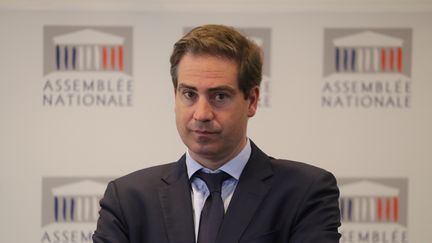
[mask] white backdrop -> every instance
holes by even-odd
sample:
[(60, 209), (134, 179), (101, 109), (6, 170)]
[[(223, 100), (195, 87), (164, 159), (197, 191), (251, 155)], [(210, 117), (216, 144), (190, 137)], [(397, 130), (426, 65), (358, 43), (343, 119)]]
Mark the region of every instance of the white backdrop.
[[(271, 156), (302, 161), (322, 167), (333, 172), (342, 182), (356, 179), (370, 181), (402, 180), (407, 182), (407, 189), (402, 188), (400, 210), (405, 210), (407, 221), (397, 230), (408, 231), (408, 240), (385, 238), (392, 236), (383, 227), (394, 229), (400, 226), (382, 224), (350, 224), (354, 235), (350, 240), (346, 234), (343, 242), (430, 242), (432, 238), (432, 215), (429, 209), (432, 204), (431, 175), (432, 149), (432, 81), (432, 33), (431, 28), (432, 14), (419, 12), (393, 13), (296, 12), (286, 13), (213, 13), (209, 14), (162, 12), (79, 12), (51, 11), (0, 11), (0, 112), (1, 116), (0, 137), (0, 242), (90, 242), (81, 233), (94, 227), (94, 221), (82, 222), (55, 222), (46, 218), (53, 217), (53, 187), (88, 180), (103, 182), (145, 167), (177, 160), (185, 149), (178, 137), (174, 122), (174, 107), (173, 92), (169, 74), (169, 57), (173, 43), (182, 35), (184, 28), (207, 23), (218, 23), (244, 28), (259, 28), (270, 29), (270, 74), (270, 107), (260, 107), (257, 116), (250, 120), (249, 137)], [(358, 107), (323, 107), (321, 103), (322, 87), (326, 78), (323, 74), (324, 61), (324, 37), (326, 29), (410, 29), (412, 42), (410, 61), (411, 75), (404, 78), (411, 81), (410, 104), (409, 108), (381, 107), (368, 108)], [(102, 76), (106, 74), (81, 72), (44, 74), (44, 26), (55, 26), (66, 29), (71, 26), (79, 28), (104, 26), (132, 28), (131, 56), (133, 105), (129, 107), (65, 106), (43, 106), (44, 84), (48, 78)], [(359, 240), (357, 235), (370, 233), (369, 239)], [(382, 79), (381, 74), (371, 74), (370, 78), (374, 80)], [(74, 188), (69, 196), (79, 194)]]

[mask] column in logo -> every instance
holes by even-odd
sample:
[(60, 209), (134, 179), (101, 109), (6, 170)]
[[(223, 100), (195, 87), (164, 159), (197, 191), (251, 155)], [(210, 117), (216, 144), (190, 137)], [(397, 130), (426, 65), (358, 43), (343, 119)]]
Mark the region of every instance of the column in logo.
[(343, 72), (368, 73), (403, 73), (403, 40), (398, 38), (393, 37), (371, 31), (364, 31), (359, 33), (335, 39), (333, 41), (335, 60), (334, 67), (334, 71), (339, 73)]
[(53, 188), (52, 191), (54, 205), (53, 212), (55, 222), (94, 222), (98, 219), (99, 201), (103, 195), (101, 193), (105, 187), (104, 183), (100, 183), (89, 180), (84, 180), (79, 182)]
[(341, 192), (340, 205), (342, 222), (373, 222), (377, 223), (384, 222), (390, 222), (399, 223), (399, 190), (394, 188), (367, 181), (358, 182), (346, 185), (340, 187)]
[(53, 39), (55, 47), (55, 66), (57, 71), (123, 71), (124, 65), (124, 38), (97, 30), (87, 29), (78, 31), (54, 37)]

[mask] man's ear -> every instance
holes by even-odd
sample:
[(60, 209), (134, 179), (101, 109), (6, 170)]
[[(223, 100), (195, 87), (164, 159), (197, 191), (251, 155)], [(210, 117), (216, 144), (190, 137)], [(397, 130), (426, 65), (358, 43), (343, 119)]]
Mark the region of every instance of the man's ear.
[(257, 108), (260, 95), (260, 90), (259, 86), (254, 86), (250, 91), (248, 99), (249, 101), (248, 113), (248, 117), (252, 117), (255, 115)]

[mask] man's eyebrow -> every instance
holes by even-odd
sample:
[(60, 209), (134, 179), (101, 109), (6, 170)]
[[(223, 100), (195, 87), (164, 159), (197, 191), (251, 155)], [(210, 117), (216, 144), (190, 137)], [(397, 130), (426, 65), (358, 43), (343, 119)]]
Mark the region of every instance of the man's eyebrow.
[(231, 92), (229, 93), (234, 93), (237, 91), (232, 87), (227, 85), (223, 85), (221, 86), (220, 86), (212, 88), (209, 89), (209, 92), (226, 91)]
[[(227, 85), (222, 85), (220, 86), (219, 86), (211, 88), (208, 89), (208, 92), (212, 92), (210, 93), (221, 91), (226, 91), (231, 93), (235, 93), (236, 92), (235, 88), (232, 87)], [(196, 87), (181, 83), (182, 84), (178, 84), (177, 90), (186, 89), (192, 90), (196, 91), (197, 89)]]
[(184, 89), (198, 90), (196, 89), (198, 88), (184, 84), (180, 83), (182, 84), (178, 84), (177, 90)]

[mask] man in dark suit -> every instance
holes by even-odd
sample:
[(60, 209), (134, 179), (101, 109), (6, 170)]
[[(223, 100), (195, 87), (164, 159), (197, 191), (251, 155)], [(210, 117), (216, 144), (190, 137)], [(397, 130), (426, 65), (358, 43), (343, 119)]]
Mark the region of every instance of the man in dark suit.
[(175, 91), (175, 108), (177, 129), (188, 150), (179, 161), (138, 171), (110, 182), (101, 203), (100, 218), (93, 238), (94, 242), (139, 243), (232, 243), (236, 242), (255, 243), (339, 243), (340, 215), (338, 205), (339, 192), (333, 174), (318, 168), (303, 163), (275, 159), (262, 152), (246, 135), (248, 119), (255, 115), (260, 92), (259, 85), (261, 81), (262, 57), (259, 47), (232, 28), (218, 25), (208, 25), (195, 28), (176, 43), (171, 58), (171, 73)]

